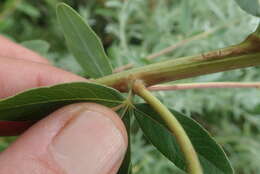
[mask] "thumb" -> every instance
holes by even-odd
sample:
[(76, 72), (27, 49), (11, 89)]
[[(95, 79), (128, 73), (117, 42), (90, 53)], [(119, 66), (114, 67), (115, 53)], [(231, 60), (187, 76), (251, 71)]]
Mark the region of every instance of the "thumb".
[(27, 131), (5, 151), (0, 154), (0, 173), (17, 174), (26, 174), (31, 173), (36, 174), (115, 174), (117, 171), (123, 159), (127, 144), (127, 135), (123, 124), (116, 113), (107, 107), (98, 104), (90, 103), (81, 103), (67, 106), (53, 113), (48, 117), (39, 122)]

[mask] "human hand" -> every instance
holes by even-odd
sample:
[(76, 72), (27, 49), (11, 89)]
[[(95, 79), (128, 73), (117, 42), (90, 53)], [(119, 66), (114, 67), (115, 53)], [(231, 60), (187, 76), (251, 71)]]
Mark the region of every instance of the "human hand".
[[(0, 154), (0, 174), (81, 174), (115, 174), (122, 162), (127, 145), (127, 135), (123, 124), (115, 112), (104, 106), (92, 103), (79, 103), (63, 107), (37, 123), (29, 129), (15, 142), (6, 150)], [(19, 92), (30, 88), (51, 85), (64, 82), (79, 81), (84, 81), (85, 79), (73, 74), (51, 66), (48, 61), (35, 53), (16, 44), (0, 36), (0, 98), (11, 96)]]

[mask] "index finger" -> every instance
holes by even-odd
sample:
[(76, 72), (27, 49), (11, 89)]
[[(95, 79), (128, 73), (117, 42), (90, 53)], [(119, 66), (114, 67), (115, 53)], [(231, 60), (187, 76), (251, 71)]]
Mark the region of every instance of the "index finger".
[(21, 46), (22, 45), (17, 44), (6, 38), (0, 35), (0, 56), (3, 57), (13, 58), (27, 60), (27, 61), (31, 61), (40, 63), (49, 64), (49, 61), (38, 54), (26, 48)]
[(53, 67), (49, 65), (36, 63), (23, 60), (13, 59), (6, 58), (0, 57), (0, 98), (7, 97), (30, 88), (52, 85), (60, 83), (78, 81), (88, 81), (84, 78), (69, 72)]

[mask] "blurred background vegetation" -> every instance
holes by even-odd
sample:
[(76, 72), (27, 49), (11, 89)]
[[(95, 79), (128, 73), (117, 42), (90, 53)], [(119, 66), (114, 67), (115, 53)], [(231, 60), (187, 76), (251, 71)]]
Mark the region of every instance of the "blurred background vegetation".
[[(246, 36), (256, 28), (258, 19), (247, 14), (240, 9), (234, 0), (127, 0), (63, 0), (77, 10), (89, 23), (101, 38), (107, 53), (115, 68), (130, 63), (135, 67), (160, 61), (196, 54), (241, 42)], [(158, 97), (167, 105), (192, 117), (201, 123), (225, 149), (235, 169), (237, 174), (260, 174), (260, 133), (260, 89), (199, 89), (193, 90), (170, 92), (157, 92)], [(0, 0), (0, 33), (21, 44), (40, 53), (59, 67), (83, 75), (82, 71), (67, 49), (55, 15), (55, 5), (59, 0)], [(134, 127), (132, 140), (133, 162), (133, 174), (140, 174), (161, 173), (166, 174), (178, 173), (173, 165), (169, 162), (152, 147), (133, 122)], [(237, 81), (260, 81), (260, 67), (255, 67), (208, 75), (176, 82), (174, 83), (187, 82)], [(0, 138), (0, 149), (4, 150), (14, 138)], [(172, 51), (152, 59), (147, 58), (172, 45)]]

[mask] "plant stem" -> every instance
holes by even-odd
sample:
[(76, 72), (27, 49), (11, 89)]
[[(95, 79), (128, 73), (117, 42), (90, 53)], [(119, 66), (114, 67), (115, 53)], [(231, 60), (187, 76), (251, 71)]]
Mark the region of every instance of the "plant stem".
[(130, 69), (135, 65), (131, 63), (128, 63), (128, 64), (118, 67), (113, 70), (113, 73), (116, 73), (124, 71), (128, 69)]
[(146, 58), (149, 59), (153, 59), (169, 53), (180, 47), (189, 43), (196, 40), (201, 39), (206, 37), (223, 28), (225, 28), (238, 22), (238, 20), (235, 21), (226, 23), (225, 24), (212, 29), (208, 31), (203, 32), (185, 39), (179, 42), (164, 49), (163, 49), (160, 51), (147, 56)]
[[(159, 51), (160, 52), (154, 53), (153, 53), (147, 56), (146, 59), (153, 59), (158, 57), (169, 53), (180, 47), (185, 45), (193, 41), (204, 38), (223, 28), (225, 28), (238, 22), (238, 20), (234, 21), (232, 21), (224, 24), (215, 28), (212, 29), (190, 37), (190, 38), (185, 39), (177, 43)], [(130, 63), (127, 64), (119, 67), (118, 67), (114, 69), (113, 73), (116, 73), (124, 71), (128, 69), (129, 69), (133, 68), (134, 64)]]
[(153, 107), (158, 114), (159, 114), (175, 137), (180, 147), (180, 148), (184, 155), (185, 160), (186, 160), (188, 171), (191, 174), (203, 174), (203, 173), (198, 157), (194, 148), (190, 140), (182, 126), (170, 111), (155, 97), (154, 97), (150, 91), (146, 89), (146, 88), (140, 80), (138, 80), (134, 82), (133, 89), (135, 93), (141, 97), (149, 104)]
[(153, 91), (168, 91), (179, 90), (194, 89), (213, 88), (260, 88), (260, 83), (258, 82), (205, 82), (203, 83), (188, 83), (182, 84), (164, 85), (156, 85), (148, 87), (148, 90)]
[(138, 79), (143, 80), (146, 86), (149, 86), (165, 82), (193, 77), (201, 75), (224, 71), (241, 68), (252, 66), (260, 65), (260, 39), (258, 37), (251, 35), (246, 41), (241, 44), (223, 49), (218, 50), (195, 56), (191, 56), (170, 60), (149, 65), (133, 69), (103, 77), (95, 80), (95, 82), (110, 86), (123, 92), (129, 91), (129, 82)]

